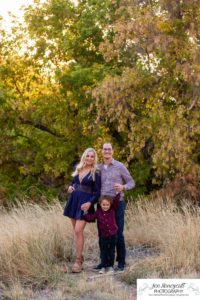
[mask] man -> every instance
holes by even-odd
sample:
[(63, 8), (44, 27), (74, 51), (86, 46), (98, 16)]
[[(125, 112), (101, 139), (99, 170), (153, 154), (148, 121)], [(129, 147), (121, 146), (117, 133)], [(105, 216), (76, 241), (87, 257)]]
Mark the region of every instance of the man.
[[(108, 195), (114, 197), (117, 193), (121, 193), (120, 203), (118, 208), (116, 211), (116, 220), (118, 228), (118, 232), (117, 234), (118, 238), (117, 245), (117, 251), (118, 271), (124, 271), (125, 265), (126, 250), (125, 245), (123, 230), (124, 230), (124, 218), (125, 210), (124, 191), (129, 190), (135, 187), (135, 183), (129, 172), (123, 163), (113, 159), (113, 149), (111, 143), (104, 143), (102, 148), (103, 162), (100, 166), (101, 174), (101, 195)], [(101, 269), (101, 263), (94, 269), (99, 270)], [(101, 250), (101, 244), (100, 247)]]

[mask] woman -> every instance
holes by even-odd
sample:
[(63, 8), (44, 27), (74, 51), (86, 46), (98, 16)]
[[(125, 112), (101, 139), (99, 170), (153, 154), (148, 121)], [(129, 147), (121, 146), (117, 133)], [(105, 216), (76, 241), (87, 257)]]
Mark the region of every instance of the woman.
[(88, 211), (88, 213), (94, 213), (94, 205), (97, 201), (100, 195), (101, 182), (101, 178), (99, 173), (97, 170), (97, 160), (98, 160), (96, 152), (93, 148), (87, 148), (84, 152), (79, 163), (76, 168), (72, 175), (73, 177), (72, 185), (69, 186), (68, 191), (70, 194), (66, 206), (64, 210), (64, 215), (70, 218), (72, 223), (73, 228), (75, 237), (76, 255), (76, 260), (72, 268), (72, 272), (77, 273), (81, 272), (84, 259), (82, 254), (84, 245), (84, 230), (86, 223), (84, 219), (84, 211)]

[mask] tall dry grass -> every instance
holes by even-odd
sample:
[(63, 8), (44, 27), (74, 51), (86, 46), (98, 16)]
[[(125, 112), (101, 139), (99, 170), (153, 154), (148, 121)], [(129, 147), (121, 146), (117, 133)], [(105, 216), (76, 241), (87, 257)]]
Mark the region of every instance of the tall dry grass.
[[(70, 273), (64, 274), (62, 264), (71, 265), (74, 255), (74, 248), (72, 226), (69, 219), (63, 216), (63, 208), (58, 204), (45, 209), (35, 205), (24, 205), (14, 209), (8, 213), (0, 213), (0, 299), (15, 300), (22, 300), (29, 299), (33, 300), (38, 299), (60, 300), (65, 299), (73, 300), (82, 298), (87, 299), (96, 294), (96, 299), (121, 299), (130, 300), (134, 299), (129, 290), (120, 289), (120, 284), (116, 282), (110, 277), (104, 280), (95, 281), (91, 280), (87, 281), (87, 273), (83, 273), (76, 275)], [(90, 224), (86, 226), (85, 234), (86, 240), (84, 252), (86, 260), (93, 261), (99, 259), (98, 248), (98, 242), (96, 224)]]
[[(164, 202), (161, 198), (152, 200), (140, 199), (135, 205), (131, 204), (128, 206), (127, 215), (127, 230), (126, 234), (128, 245), (140, 244), (152, 246), (158, 249), (160, 255), (156, 257), (146, 259), (145, 261), (138, 263), (138, 270), (143, 269), (142, 264), (146, 268), (147, 276), (152, 276), (156, 272), (157, 276), (167, 277), (182, 276), (198, 276), (200, 269), (200, 208), (192, 206), (184, 200), (181, 207), (179, 207), (170, 199)], [(144, 271), (141, 275), (145, 276)], [(134, 267), (135, 271), (137, 268), (135, 265)]]
[[(23, 299), (25, 293), (21, 289), (28, 286), (26, 293), (32, 294), (34, 287), (54, 287), (55, 292), (53, 297), (64, 297), (59, 294), (74, 293), (75, 299), (84, 293), (89, 295), (97, 289), (103, 294), (112, 294), (113, 299), (121, 293), (117, 289), (115, 281), (110, 281), (107, 288), (103, 282), (101, 291), (99, 283), (86, 282), (87, 273), (82, 275), (75, 280), (71, 274), (67, 277), (63, 278), (62, 263), (70, 264), (74, 257), (74, 250), (72, 226), (68, 218), (63, 217), (63, 207), (59, 203), (47, 208), (42, 208), (37, 205), (24, 205), (13, 209), (10, 213), (0, 212), (0, 279), (3, 289), (0, 285), (0, 297), (2, 289), (6, 293), (11, 295), (9, 299)], [(132, 283), (138, 278), (151, 277), (199, 277), (200, 265), (200, 209), (189, 206), (186, 202), (180, 209), (170, 200), (164, 202), (160, 199), (149, 200), (142, 199), (136, 203), (129, 203), (127, 208), (126, 215), (125, 237), (128, 248), (140, 244), (155, 247), (158, 251), (156, 256), (138, 260), (129, 258), (128, 265), (128, 271), (123, 276), (124, 281)], [(84, 250), (86, 260), (96, 262), (99, 256), (96, 224), (87, 224), (85, 232), (86, 241)], [(62, 280), (66, 281), (57, 289)], [(127, 292), (126, 299), (131, 298)], [(73, 292), (76, 286), (77, 293)]]
[(65, 261), (70, 260), (72, 253), (72, 249), (73, 237), (71, 228), (67, 219), (62, 216), (62, 207), (58, 204), (45, 210), (37, 205), (27, 205), (16, 208), (9, 213), (1, 213), (0, 218), (0, 280), (3, 282), (11, 282), (18, 278), (25, 283), (33, 283), (40, 286), (47, 282), (55, 282), (56, 278), (60, 276), (59, 268), (57, 267), (60, 260)]

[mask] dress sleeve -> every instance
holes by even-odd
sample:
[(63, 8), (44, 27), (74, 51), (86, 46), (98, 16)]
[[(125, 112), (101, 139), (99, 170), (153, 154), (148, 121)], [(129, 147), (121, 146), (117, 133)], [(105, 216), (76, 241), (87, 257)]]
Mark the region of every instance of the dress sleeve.
[(101, 177), (100, 173), (97, 173), (96, 171), (95, 176), (95, 181), (93, 182), (93, 186), (92, 188), (93, 194), (91, 198), (90, 197), (90, 202), (93, 204), (95, 204), (98, 200), (100, 196), (101, 190)]
[(75, 178), (74, 176), (71, 182), (71, 185), (72, 187), (75, 182)]

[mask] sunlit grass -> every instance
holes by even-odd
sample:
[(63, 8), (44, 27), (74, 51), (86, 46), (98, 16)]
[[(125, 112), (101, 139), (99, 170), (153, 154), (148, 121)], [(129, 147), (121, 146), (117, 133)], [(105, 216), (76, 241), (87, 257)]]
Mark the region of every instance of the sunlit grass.
[(127, 223), (128, 229), (126, 234), (127, 240), (130, 245), (137, 244), (147, 245), (155, 248), (160, 252), (159, 256), (145, 259), (139, 262), (136, 262), (131, 266), (128, 278), (130, 279), (132, 272), (133, 278), (152, 277), (197, 277), (200, 270), (200, 209), (197, 207), (191, 207), (186, 201), (180, 209), (171, 201), (164, 202), (160, 199), (146, 201), (142, 198), (137, 204), (129, 206), (127, 213)]
[(63, 218), (60, 204), (48, 209), (43, 209), (36, 205), (32, 205), (14, 209), (11, 213), (5, 214), (0, 217), (0, 229), (1, 233), (0, 252), (0, 279), (4, 282), (12, 281), (19, 277), (22, 282), (26, 283), (33, 283), (36, 285), (41, 286), (47, 283), (54, 282), (58, 278), (59, 280), (58, 262), (70, 260), (72, 253), (72, 245), (73, 237), (71, 228), (67, 219)]
[[(1, 283), (0, 290), (0, 296), (6, 299), (23, 299), (30, 298), (39, 293), (41, 288), (46, 289), (52, 295), (52, 299), (64, 299), (67, 294), (69, 299), (89, 296), (97, 290), (97, 299), (109, 299), (111, 294), (113, 299), (134, 299), (128, 290), (126, 291), (118, 286), (120, 277), (114, 278), (109, 277), (104, 280), (87, 281), (87, 270), (81, 274), (75, 275), (70, 273), (71, 265), (74, 259), (73, 233), (71, 224), (69, 219), (63, 216), (63, 207), (58, 203), (50, 207), (42, 208), (37, 205), (23, 205), (9, 212), (0, 213), (0, 279)], [(150, 200), (142, 199), (134, 204), (129, 202), (126, 213), (126, 223), (125, 234), (127, 246), (131, 248), (135, 245), (146, 245), (157, 250), (156, 255), (139, 260), (129, 256), (127, 263), (127, 270), (121, 277), (124, 282), (134, 284), (137, 278), (180, 277), (198, 277), (200, 268), (200, 208), (193, 208), (185, 203), (180, 210), (170, 201), (164, 203), (162, 199)], [(99, 257), (98, 242), (96, 224), (87, 224), (85, 232), (85, 244), (84, 255), (86, 260), (91, 265), (98, 262)], [(63, 264), (69, 269), (68, 274), (63, 273)]]

